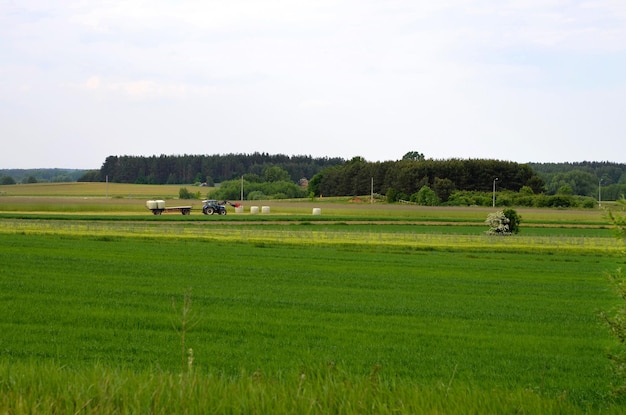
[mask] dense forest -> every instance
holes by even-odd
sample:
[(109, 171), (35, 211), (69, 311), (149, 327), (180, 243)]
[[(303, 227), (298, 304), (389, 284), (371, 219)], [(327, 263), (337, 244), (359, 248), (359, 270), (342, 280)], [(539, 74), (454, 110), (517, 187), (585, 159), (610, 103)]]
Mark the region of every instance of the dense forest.
[(626, 194), (626, 164), (606, 162), (589, 162), (585, 161), (573, 163), (529, 163), (530, 167), (539, 175), (546, 184), (546, 193), (550, 194), (565, 193), (576, 195), (595, 197), (601, 196), (605, 200), (615, 200)]
[(368, 162), (358, 156), (342, 165), (326, 169), (313, 177), (309, 183), (309, 188), (314, 194), (331, 196), (368, 194), (373, 190), (378, 193), (387, 195), (391, 191), (397, 193), (399, 198), (407, 199), (425, 186), (434, 190), (442, 202), (446, 202), (453, 191), (491, 191), (496, 180), (499, 189), (517, 192), (526, 185), (534, 193), (543, 193), (545, 185), (542, 179), (527, 165), (504, 161), (472, 159), (467, 160), (457, 159), (440, 160), (426, 159), (404, 159), (399, 161), (377, 162)]

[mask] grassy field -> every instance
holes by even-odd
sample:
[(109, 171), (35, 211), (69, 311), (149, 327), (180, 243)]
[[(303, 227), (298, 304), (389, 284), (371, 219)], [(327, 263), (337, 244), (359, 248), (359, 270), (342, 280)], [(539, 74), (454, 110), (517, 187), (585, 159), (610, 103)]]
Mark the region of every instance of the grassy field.
[[(69, 197), (98, 198), (130, 199), (137, 198), (155, 199), (157, 198), (170, 199), (178, 196), (180, 188), (184, 187), (193, 192), (197, 191), (195, 187), (191, 185), (141, 185), (114, 183), (86, 182), (69, 182), (67, 183), (42, 183), (11, 185), (0, 185), (0, 195), (12, 197), (17, 196), (38, 197), (60, 197), (65, 198)], [(199, 188), (205, 194), (209, 189), (205, 187)]]
[[(55, 201), (56, 210), (43, 210), (10, 196), (0, 198), (0, 413), (181, 413), (284, 413), (623, 413), (623, 402), (610, 396), (614, 379), (606, 353), (616, 345), (597, 315), (618, 303), (604, 276), (625, 263), (621, 245), (614, 238), (602, 212), (524, 210), (521, 235), (511, 237), (487, 237), (482, 222), (490, 209), (429, 209), (412, 206), (358, 205), (334, 201), (272, 202), (270, 215), (231, 214), (226, 217), (168, 215), (157, 218), (144, 210), (143, 199), (111, 199), (127, 210), (67, 212), (60, 194), (40, 197)], [(190, 293), (191, 311), (184, 319), (184, 292)], [(312, 205), (324, 209), (318, 222), (310, 214)], [(182, 343), (180, 325), (185, 319), (191, 326)], [(128, 200), (141, 204), (141, 214), (133, 212)]]

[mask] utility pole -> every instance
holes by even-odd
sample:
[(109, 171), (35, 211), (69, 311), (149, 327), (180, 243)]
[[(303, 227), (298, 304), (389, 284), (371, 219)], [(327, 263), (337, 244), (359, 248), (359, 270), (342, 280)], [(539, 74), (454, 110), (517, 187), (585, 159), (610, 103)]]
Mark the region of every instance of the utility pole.
[(496, 183), (499, 179), (496, 177), (493, 181), (493, 194), (492, 203), (492, 207), (495, 207), (496, 195)]
[(601, 208), (601, 189), (602, 177), (599, 181), (598, 199), (598, 207)]

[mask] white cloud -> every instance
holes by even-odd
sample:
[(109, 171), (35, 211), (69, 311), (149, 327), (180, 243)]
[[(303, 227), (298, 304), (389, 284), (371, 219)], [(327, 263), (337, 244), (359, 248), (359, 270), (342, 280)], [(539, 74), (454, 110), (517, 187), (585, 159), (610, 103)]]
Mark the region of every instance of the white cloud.
[(308, 99), (303, 101), (298, 104), (298, 107), (302, 109), (309, 109), (324, 108), (329, 107), (330, 103), (328, 101), (320, 99)]
[(204, 95), (213, 93), (215, 88), (203, 86), (195, 86), (181, 83), (177, 84), (160, 83), (153, 80), (113, 81), (105, 81), (97, 76), (91, 76), (82, 83), (74, 86), (80, 89), (97, 94), (110, 94), (108, 93), (120, 94), (136, 100), (157, 99), (169, 98), (172, 99), (182, 99), (194, 95)]

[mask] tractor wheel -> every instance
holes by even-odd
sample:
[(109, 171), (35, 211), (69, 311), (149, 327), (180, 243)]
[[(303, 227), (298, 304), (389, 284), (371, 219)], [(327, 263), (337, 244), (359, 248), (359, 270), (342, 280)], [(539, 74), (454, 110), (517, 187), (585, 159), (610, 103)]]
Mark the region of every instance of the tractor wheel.
[(215, 214), (214, 213), (214, 209), (212, 207), (208, 207), (206, 210), (206, 214), (211, 215)]
[(219, 214), (222, 215), (226, 215), (227, 213), (226, 209), (221, 209), (223, 210), (220, 210)]

